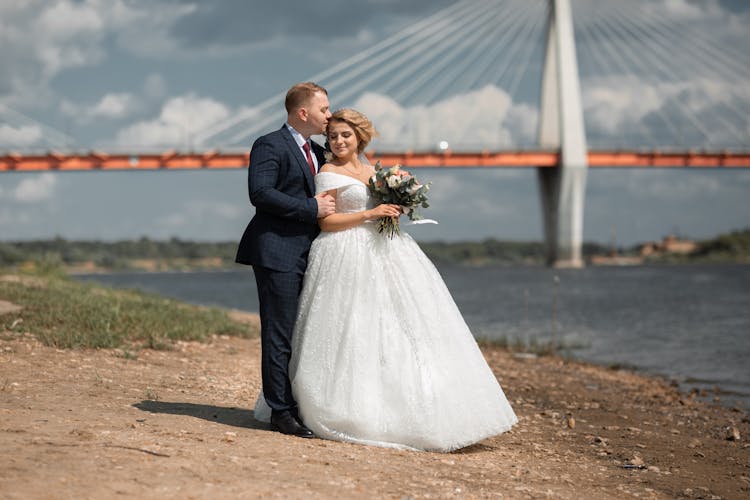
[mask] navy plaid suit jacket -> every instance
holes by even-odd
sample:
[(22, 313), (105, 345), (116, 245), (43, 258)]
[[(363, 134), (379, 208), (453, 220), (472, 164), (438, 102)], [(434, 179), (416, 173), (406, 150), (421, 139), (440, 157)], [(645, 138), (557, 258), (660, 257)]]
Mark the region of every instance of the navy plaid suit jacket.
[[(257, 139), (251, 149), (248, 173), (248, 189), (250, 201), (256, 210), (241, 239), (235, 261), (242, 264), (262, 266), (272, 270), (284, 272), (291, 271), (302, 255), (309, 251), (310, 245), (319, 232), (317, 220), (317, 203), (313, 198), (315, 193), (314, 180), (304, 155), (286, 126)], [(313, 150), (317, 157), (319, 166), (324, 165), (323, 148), (312, 140)]]

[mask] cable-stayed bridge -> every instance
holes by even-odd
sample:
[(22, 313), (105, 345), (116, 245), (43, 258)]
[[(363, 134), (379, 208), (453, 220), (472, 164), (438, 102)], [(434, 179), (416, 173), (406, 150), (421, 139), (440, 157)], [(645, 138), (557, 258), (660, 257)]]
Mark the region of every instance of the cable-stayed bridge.
[[(368, 114), (382, 134), (371, 146), (371, 158), (412, 167), (537, 167), (551, 263), (579, 266), (586, 170), (590, 167), (750, 167), (750, 56), (690, 24), (655, 16), (647, 2), (579, 0), (467, 0), (455, 3), (309, 78), (327, 87), (333, 108), (352, 106)], [(284, 122), (283, 91), (221, 121), (190, 132), (181, 144), (113, 145), (84, 153), (76, 152), (73, 139), (14, 110), (0, 107), (0, 124), (38, 129), (48, 152), (36, 154), (1, 144), (0, 171), (190, 168), (241, 168), (247, 166), (249, 146), (254, 138)]]

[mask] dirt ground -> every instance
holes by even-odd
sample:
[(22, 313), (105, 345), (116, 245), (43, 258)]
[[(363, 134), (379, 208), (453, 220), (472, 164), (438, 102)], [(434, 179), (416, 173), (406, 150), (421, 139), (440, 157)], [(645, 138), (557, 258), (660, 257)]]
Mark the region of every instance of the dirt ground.
[(136, 356), (120, 350), (60, 350), (43, 346), (31, 337), (11, 338), (6, 331), (0, 348), (0, 498), (209, 498), (300, 497), (465, 498), (750, 498), (750, 425), (746, 411), (706, 404), (679, 393), (667, 382), (626, 372), (545, 357), (523, 357), (495, 348), (482, 349), (521, 421), (512, 431), (451, 454), (400, 451), (314, 439), (289, 438), (254, 420), (251, 409), (260, 386), (259, 339), (215, 338), (209, 343), (178, 343), (172, 351), (139, 351)]

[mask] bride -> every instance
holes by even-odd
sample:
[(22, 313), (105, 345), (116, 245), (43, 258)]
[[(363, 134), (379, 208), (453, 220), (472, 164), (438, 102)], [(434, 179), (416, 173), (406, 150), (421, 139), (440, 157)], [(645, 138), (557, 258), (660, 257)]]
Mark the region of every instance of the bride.
[(399, 217), (398, 205), (377, 204), (371, 196), (367, 184), (374, 171), (361, 154), (376, 132), (370, 121), (359, 112), (347, 108), (335, 112), (328, 123), (327, 136), (334, 157), (315, 176), (316, 193), (329, 192), (336, 200), (336, 213), (320, 219), (321, 234), (313, 241), (300, 299), (289, 372), (300, 418), (318, 437), (395, 448), (438, 451), (452, 451), (509, 430), (518, 421), (494, 375), (493, 375), (436, 268), (407, 233), (390, 238), (378, 232), (374, 221), (381, 217)]

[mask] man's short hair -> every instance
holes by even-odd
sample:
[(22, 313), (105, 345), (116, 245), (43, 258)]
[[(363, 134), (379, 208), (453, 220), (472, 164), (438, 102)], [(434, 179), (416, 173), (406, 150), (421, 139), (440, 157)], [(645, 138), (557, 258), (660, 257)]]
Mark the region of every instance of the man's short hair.
[(314, 94), (321, 92), (327, 95), (327, 90), (316, 83), (310, 82), (302, 82), (291, 87), (287, 93), (285, 101), (285, 107), (288, 114), (306, 105), (313, 98)]

